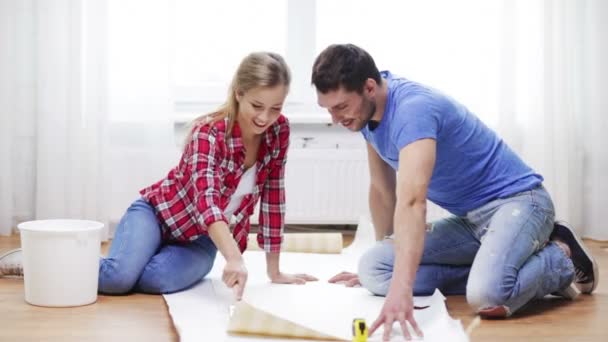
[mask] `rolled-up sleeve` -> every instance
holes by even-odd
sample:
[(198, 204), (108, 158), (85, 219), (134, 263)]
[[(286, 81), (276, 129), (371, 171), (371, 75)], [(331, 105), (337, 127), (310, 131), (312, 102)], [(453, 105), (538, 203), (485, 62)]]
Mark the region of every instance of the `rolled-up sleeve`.
[(196, 217), (198, 225), (199, 233), (207, 235), (209, 226), (218, 221), (228, 222), (220, 206), (221, 201), (220, 190), (221, 181), (218, 161), (222, 160), (222, 149), (217, 132), (213, 127), (203, 126), (203, 128), (194, 133), (190, 142), (192, 151), (188, 161), (192, 174), (194, 196), (194, 200), (196, 207)]
[(289, 126), (286, 119), (281, 125), (278, 138), (280, 150), (277, 157), (273, 159), (272, 165), (262, 190), (259, 218), (260, 229), (257, 236), (258, 245), (267, 252), (276, 253), (280, 252), (283, 236), (286, 196), (284, 182), (285, 166), (287, 159), (287, 153), (289, 145)]

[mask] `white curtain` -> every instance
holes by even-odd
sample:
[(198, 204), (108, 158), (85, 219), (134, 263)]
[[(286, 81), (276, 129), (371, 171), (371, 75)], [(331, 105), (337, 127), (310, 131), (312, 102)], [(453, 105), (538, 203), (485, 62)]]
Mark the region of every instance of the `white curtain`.
[(165, 0), (150, 2), (140, 0), (118, 1), (90, 0), (0, 0), (0, 43), (0, 100), (0, 234), (8, 235), (18, 222), (33, 219), (64, 218), (93, 219), (106, 224), (105, 238), (109, 236), (131, 201), (138, 197), (138, 190), (159, 179), (178, 161), (179, 151), (173, 132), (173, 112), (170, 100), (169, 47), (169, 2)]
[(179, 161), (181, 141), (177, 141), (174, 132), (174, 109), (172, 105), (170, 62), (172, 56), (170, 36), (171, 32), (170, 0), (113, 0), (108, 2), (108, 130), (109, 142), (107, 159), (109, 178), (108, 189), (110, 193), (107, 213), (110, 218), (110, 236), (118, 222), (132, 201), (139, 197), (138, 191), (165, 176)]
[(581, 109), (583, 125), (584, 158), (583, 163), (585, 171), (583, 178), (583, 186), (580, 190), (584, 196), (583, 207), (583, 219), (584, 235), (599, 240), (608, 240), (608, 226), (606, 222), (606, 210), (608, 210), (608, 154), (606, 150), (608, 143), (608, 97), (606, 93), (608, 86), (608, 23), (606, 19), (608, 15), (608, 2), (603, 0), (587, 0), (585, 4), (582, 19), (583, 30), (581, 40), (585, 45), (581, 71), (584, 78), (582, 84), (583, 92)]
[(502, 59), (499, 83), (499, 121), (497, 130), (529, 163), (545, 177), (545, 184), (555, 201), (557, 218), (566, 220), (573, 224), (583, 236), (604, 240), (608, 239), (608, 229), (602, 224), (601, 211), (608, 203), (601, 190), (607, 190), (604, 175), (608, 159), (599, 146), (607, 146), (608, 140), (600, 127), (606, 128), (606, 119), (599, 114), (608, 109), (599, 90), (606, 79), (595, 75), (606, 75), (605, 59), (597, 55), (602, 50), (606, 55), (607, 28), (604, 19), (608, 8), (603, 1), (578, 1), (557, 0), (553, 1), (504, 1), (504, 14), (502, 18)]
[(35, 143), (34, 136), (36, 128), (35, 113), (35, 99), (34, 44), (33, 36), (34, 20), (32, 1), (0, 0), (0, 76), (0, 135), (0, 235), (10, 235), (12, 229), (18, 221), (30, 219), (34, 216), (34, 161)]
[(9, 71), (12, 69), (8, 66), (14, 64), (13, 58), (6, 47), (15, 45), (14, 33), (14, 23), (11, 19), (15, 12), (12, 8), (13, 3), (3, 0), (0, 3), (0, 43), (4, 47), (0, 49), (0, 74), (4, 75), (0, 79), (0, 234), (5, 235), (9, 235), (13, 224), (14, 206), (12, 185), (14, 177), (12, 171), (12, 157), (13, 121), (14, 103), (8, 99), (14, 98), (15, 75)]
[(105, 29), (105, 3), (101, 1), (72, 0), (30, 1), (2, 0), (2, 15), (3, 31), (3, 57), (0, 63), (2, 74), (10, 77), (2, 77), (2, 141), (0, 157), (2, 161), (2, 201), (0, 207), (0, 233), (7, 235), (17, 222), (29, 219), (72, 218), (99, 220), (107, 224), (106, 193), (107, 174), (104, 168), (106, 110)]

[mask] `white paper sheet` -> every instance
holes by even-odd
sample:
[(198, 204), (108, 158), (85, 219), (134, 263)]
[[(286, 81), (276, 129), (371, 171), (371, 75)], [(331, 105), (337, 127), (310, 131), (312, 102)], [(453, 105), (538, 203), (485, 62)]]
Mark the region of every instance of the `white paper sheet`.
[[(308, 329), (324, 335), (346, 340), (351, 340), (351, 326), (353, 318), (365, 318), (369, 326), (375, 320), (382, 306), (384, 298), (371, 295), (368, 291), (362, 288), (347, 288), (342, 285), (327, 283), (327, 279), (341, 271), (355, 271), (359, 256), (374, 243), (373, 232), (370, 224), (366, 221), (360, 225), (354, 243), (340, 255), (288, 253), (281, 253), (281, 269), (286, 272), (308, 273), (317, 277), (321, 281), (300, 285), (289, 285), (271, 284), (265, 274), (265, 255), (261, 252), (246, 252), (244, 256), (249, 273), (248, 283), (242, 300), (252, 307), (295, 324), (301, 329)], [(191, 289), (174, 294), (164, 296), (174, 323), (182, 341), (281, 341), (261, 336), (250, 336), (231, 334), (227, 332), (230, 316), (230, 306), (234, 303), (232, 291), (221, 282), (221, 275), (225, 262), (219, 254), (213, 269), (205, 280)], [(460, 322), (450, 318), (444, 303), (444, 298), (438, 290), (432, 297), (415, 297), (415, 304), (419, 306), (431, 305), (429, 308), (415, 311), (416, 320), (425, 334), (425, 341), (468, 341)], [(398, 324), (394, 324), (392, 333), (394, 342), (403, 340)], [(368, 341), (380, 341), (382, 336), (382, 327)], [(267, 323), (259, 321), (250, 320), (257, 327)], [(303, 341), (305, 340), (289, 339), (285, 341)]]

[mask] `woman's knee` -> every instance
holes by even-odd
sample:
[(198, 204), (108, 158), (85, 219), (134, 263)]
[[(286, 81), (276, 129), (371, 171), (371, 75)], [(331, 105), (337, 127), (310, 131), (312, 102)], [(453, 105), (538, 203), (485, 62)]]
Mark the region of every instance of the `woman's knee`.
[(208, 272), (193, 272), (189, 274), (180, 274), (169, 270), (157, 269), (146, 267), (138, 281), (135, 288), (139, 292), (151, 294), (167, 294), (182, 291), (194, 285), (203, 279)]
[(136, 291), (151, 294), (163, 294), (172, 293), (184, 290), (194, 285), (204, 278), (210, 271), (213, 265), (214, 255), (209, 257), (195, 260), (174, 260), (175, 263), (169, 262), (173, 259), (166, 259), (154, 260), (146, 266), (136, 285)]
[(101, 259), (100, 262), (99, 278), (98, 283), (98, 292), (105, 294), (113, 294), (117, 295), (130, 293), (137, 281), (138, 275), (131, 272), (125, 269), (121, 269), (116, 263), (111, 260), (105, 259)]
[(144, 272), (138, 281), (136, 287), (137, 291), (149, 294), (166, 294), (176, 292), (184, 289), (188, 286), (180, 285), (176, 284), (173, 280), (170, 275), (161, 275), (153, 273), (153, 274)]

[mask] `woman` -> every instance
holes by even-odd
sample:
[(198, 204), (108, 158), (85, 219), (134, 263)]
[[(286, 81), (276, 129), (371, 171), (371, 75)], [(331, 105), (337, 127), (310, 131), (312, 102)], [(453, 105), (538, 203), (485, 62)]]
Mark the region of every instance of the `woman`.
[[(282, 57), (273, 53), (261, 52), (248, 55), (241, 63), (233, 78), (226, 103), (214, 112), (196, 119), (188, 136), (180, 162), (164, 179), (141, 191), (142, 198), (134, 202), (120, 222), (108, 256), (100, 262), (99, 292), (119, 294), (133, 290), (148, 293), (170, 293), (185, 289), (200, 281), (211, 269), (218, 249), (226, 260), (222, 279), (227, 286), (235, 289), (237, 299), (241, 298), (247, 279), (247, 271), (241, 254), (245, 249), (250, 228), (249, 219), (258, 200), (262, 201), (259, 217), (260, 229), (256, 240), (266, 252), (268, 277), (275, 283), (301, 283), (317, 279), (305, 274), (291, 275), (280, 272), (279, 257), (284, 219), (285, 197), (283, 184), (285, 162), (289, 139), (289, 124), (281, 111), (290, 83), (289, 69)], [(234, 224), (232, 235), (229, 226), (232, 217)]]
[[(165, 178), (140, 191), (141, 197), (130, 206), (118, 225), (108, 256), (100, 261), (99, 292), (109, 294), (124, 294), (132, 291), (156, 294), (180, 291), (197, 283), (211, 270), (218, 249), (226, 260), (222, 280), (229, 287), (234, 288), (237, 299), (241, 299), (247, 279), (247, 271), (241, 254), (246, 248), (250, 228), (249, 219), (257, 202), (261, 199), (257, 242), (266, 253), (267, 273), (273, 283), (302, 283), (318, 279), (305, 274), (285, 274), (278, 268), (284, 221), (285, 198), (283, 177), (289, 140), (289, 125), (281, 110), (289, 88), (290, 76), (288, 66), (279, 54), (260, 52), (246, 56), (234, 75), (226, 103), (216, 111), (195, 120), (186, 140), (182, 156), (178, 164)], [(233, 224), (232, 235), (230, 228), (231, 220)]]

